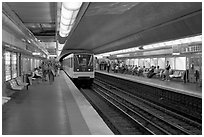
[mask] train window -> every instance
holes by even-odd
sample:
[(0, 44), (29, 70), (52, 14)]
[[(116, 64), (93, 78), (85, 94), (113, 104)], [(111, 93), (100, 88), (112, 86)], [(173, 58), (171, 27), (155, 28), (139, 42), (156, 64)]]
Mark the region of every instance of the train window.
[(90, 57), (88, 66), (93, 66), (93, 56), (92, 55), (88, 56)]
[(92, 55), (84, 54), (80, 55), (76, 55), (76, 57), (77, 61), (80, 66), (84, 66), (89, 65), (87, 66), (92, 66), (93, 65), (92, 61), (93, 63), (93, 59)]
[(17, 54), (15, 53), (10, 54), (12, 55), (11, 58), (12, 56), (11, 60), (13, 61), (11, 61), (12, 65), (12, 78), (13, 78), (17, 77)]
[(10, 52), (6, 51), (4, 54), (5, 62), (5, 79), (6, 81), (11, 79), (11, 61), (10, 63), (11, 59), (11, 55)]
[(80, 63), (79, 64), (83, 66), (87, 64), (87, 59), (86, 58), (82, 58), (81, 60), (80, 58)]

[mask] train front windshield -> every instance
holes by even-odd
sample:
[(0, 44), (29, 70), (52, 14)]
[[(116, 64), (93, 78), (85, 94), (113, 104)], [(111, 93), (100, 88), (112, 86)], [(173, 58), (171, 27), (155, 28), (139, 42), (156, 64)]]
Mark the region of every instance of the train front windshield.
[(78, 54), (76, 55), (75, 56), (75, 70), (78, 71), (93, 71), (93, 55), (89, 54)]

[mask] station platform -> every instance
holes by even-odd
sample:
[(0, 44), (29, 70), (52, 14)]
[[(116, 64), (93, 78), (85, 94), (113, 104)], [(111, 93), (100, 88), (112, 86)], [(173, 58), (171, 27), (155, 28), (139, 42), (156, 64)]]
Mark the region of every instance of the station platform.
[(110, 71), (109, 73), (106, 71), (104, 71), (96, 70), (97, 73), (100, 73), (123, 79), (148, 85), (159, 88), (165, 89), (170, 91), (175, 92), (192, 96), (199, 98), (202, 98), (202, 87), (200, 87), (197, 85), (193, 83), (187, 83), (172, 81), (163, 81), (158, 79), (152, 78), (146, 78), (141, 76), (127, 75), (129, 74), (115, 73)]
[(39, 83), (35, 83), (29, 87), (29, 89), (19, 93), (7, 103), (3, 106), (2, 115), (2, 134), (5, 135), (113, 135), (112, 131), (108, 127), (102, 119), (76, 87), (63, 71), (61, 71), (59, 76), (55, 77), (55, 81), (51, 84), (47, 81)]

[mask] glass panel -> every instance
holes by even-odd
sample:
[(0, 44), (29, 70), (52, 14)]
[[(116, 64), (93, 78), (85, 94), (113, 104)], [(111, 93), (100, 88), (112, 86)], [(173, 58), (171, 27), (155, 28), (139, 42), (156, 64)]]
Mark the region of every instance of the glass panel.
[(34, 70), (35, 66), (34, 59), (31, 58), (31, 65), (30, 63), (31, 67), (31, 70)]
[(144, 59), (139, 59), (138, 64), (141, 68), (144, 66)]
[(5, 60), (5, 77), (6, 81), (11, 79), (11, 64), (10, 59), (11, 61), (10, 52), (7, 52), (7, 50), (4, 54), (5, 58), (4, 56)]
[(129, 62), (130, 59), (126, 59), (125, 64), (127, 65), (131, 64)]
[(17, 54), (16, 53), (12, 53), (12, 78), (18, 77), (17, 76)]
[(165, 58), (158, 58), (158, 64), (159, 68), (164, 69), (165, 69)]
[(134, 65), (137, 65), (138, 67), (138, 59), (134, 59)]
[(86, 66), (86, 65), (90, 66), (94, 65), (92, 63), (93, 58), (92, 55), (84, 54), (79, 54), (81, 55), (76, 55), (76, 56), (79, 66)]
[(151, 66), (157, 66), (157, 58), (151, 58), (150, 63), (151, 61)]
[(146, 58), (144, 63), (145, 67), (146, 68), (150, 68), (151, 64), (150, 66), (150, 58)]
[(175, 58), (176, 60), (176, 65), (175, 69), (180, 70), (186, 70), (186, 57), (177, 57)]
[(130, 64), (128, 65), (134, 65), (134, 59), (130, 59)]
[[(171, 69), (175, 69), (175, 65), (174, 61), (175, 63), (175, 58), (174, 57), (170, 58), (166, 58), (166, 60), (167, 62), (168, 60), (171, 67)], [(166, 66), (166, 61), (165, 63)]]

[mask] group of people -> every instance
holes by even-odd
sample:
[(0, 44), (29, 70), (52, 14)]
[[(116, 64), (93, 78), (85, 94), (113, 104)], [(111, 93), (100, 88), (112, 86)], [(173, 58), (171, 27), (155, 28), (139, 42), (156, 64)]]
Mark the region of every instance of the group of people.
[(100, 66), (99, 68), (100, 70), (104, 70), (108, 72), (111, 70), (115, 73), (122, 73), (135, 75), (140, 76), (145, 76), (149, 78), (151, 78), (155, 75), (162, 78), (162, 80), (170, 81), (169, 72), (171, 67), (169, 61), (167, 61), (166, 65), (164, 70), (159, 68), (159, 66), (152, 66), (149, 68), (145, 68), (145, 66), (141, 67), (142, 66), (132, 65), (125, 65), (125, 63), (123, 62), (117, 62), (119, 63), (112, 62), (109, 60), (105, 62), (102, 62), (98, 65)]
[(58, 62), (52, 61), (48, 60), (50, 61), (43, 61), (40, 67), (39, 65), (39, 68), (35, 68), (33, 74), (33, 78), (40, 79), (42, 79), (42, 81), (45, 81), (49, 80), (50, 84), (53, 82), (54, 82), (54, 77), (58, 75), (59, 75), (60, 65), (60, 63)]

